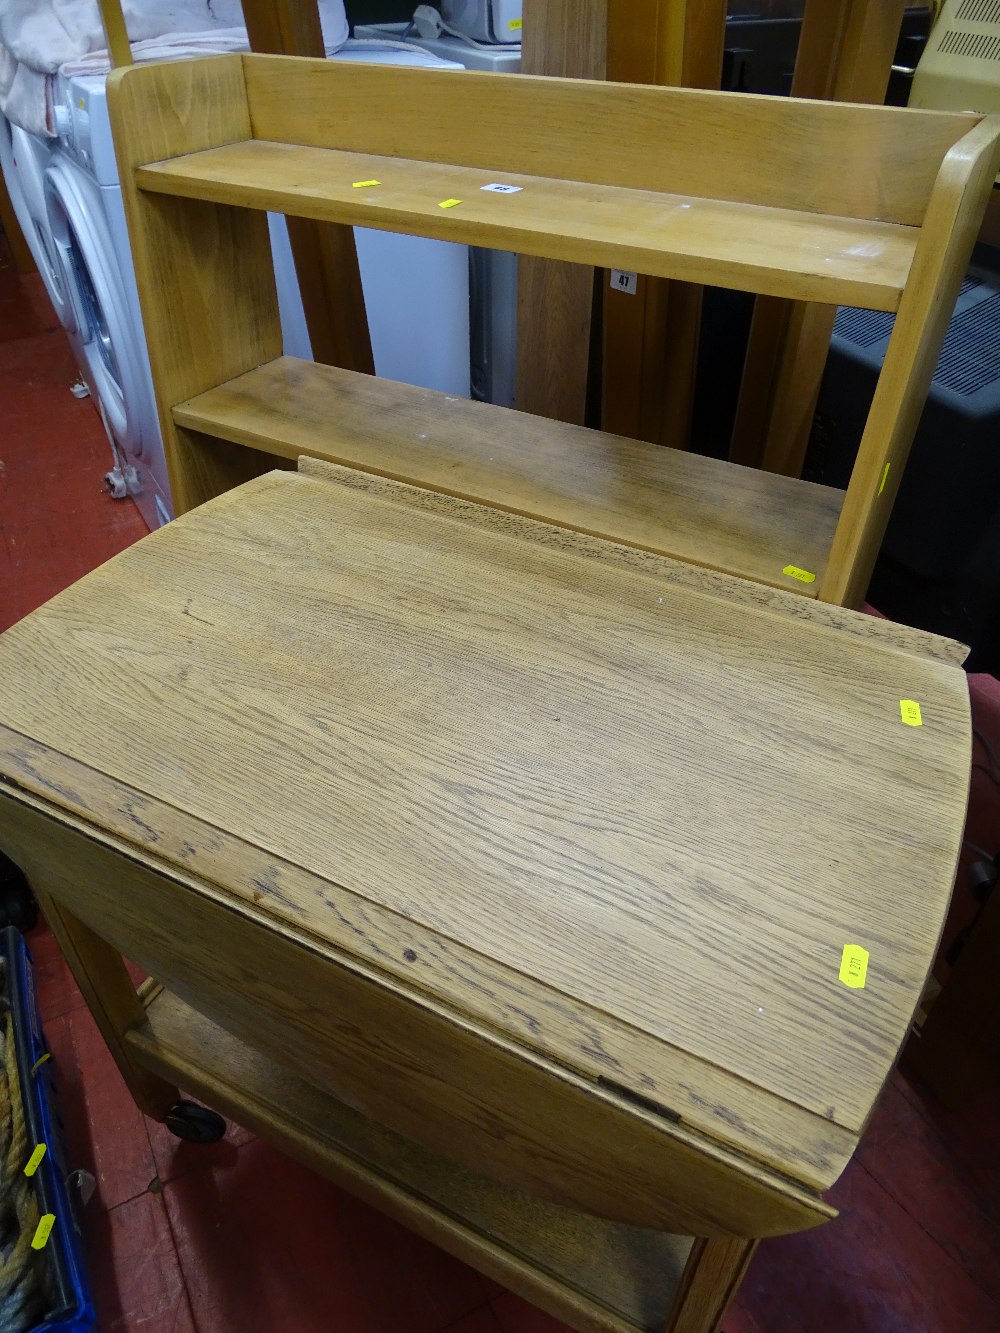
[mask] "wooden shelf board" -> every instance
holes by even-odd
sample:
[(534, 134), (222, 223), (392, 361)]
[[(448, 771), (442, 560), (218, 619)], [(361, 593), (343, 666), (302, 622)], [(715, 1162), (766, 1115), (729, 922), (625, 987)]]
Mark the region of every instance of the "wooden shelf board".
[(390, 1215), (580, 1329), (627, 1333), (661, 1326), (678, 1287), (693, 1239), (624, 1226), (565, 1209), (473, 1174), (419, 1148), (340, 1103), (234, 1037), (165, 990), (146, 992), (146, 1024), (129, 1032), (126, 1040), (141, 1062)]
[[(283, 356), (174, 407), (172, 416), (180, 426), (286, 458), (312, 456), (506, 510), (806, 595), (816, 595), (843, 500), (842, 491), (406, 385)], [(803, 582), (784, 573), (786, 566), (816, 574), (816, 582)]]
[[(249, 140), (138, 167), (135, 180), (144, 190), (394, 231), (804, 300), (895, 310), (910, 267), (918, 230), (900, 225), (777, 208), (344, 151)], [(482, 187), (495, 183), (520, 186), (518, 193), (489, 192)]]

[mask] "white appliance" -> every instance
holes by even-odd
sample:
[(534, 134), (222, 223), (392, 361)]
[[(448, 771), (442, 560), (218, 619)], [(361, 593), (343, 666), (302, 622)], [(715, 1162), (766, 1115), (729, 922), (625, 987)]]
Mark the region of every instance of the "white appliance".
[(83, 75), (56, 80), (54, 111), (58, 138), (45, 174), (45, 196), (49, 224), (67, 298), (68, 316), (64, 323), (83, 375), (107, 430), (115, 462), (107, 477), (114, 495), (131, 495), (150, 529), (160, 526), (173, 516), (121, 193), (108, 116), (105, 75)]
[(438, 36), (421, 36), (412, 23), (396, 22), (368, 25), (356, 25), (354, 30), (356, 38), (363, 41), (389, 41), (425, 51), (443, 60), (457, 62), (465, 68), (503, 73), (520, 73), (521, 57), (520, 46), (484, 44), (473, 45), (454, 34), (442, 33)]
[(441, 15), (447, 24), (466, 34), (474, 40), (486, 43), (503, 43), (520, 42), (522, 29), (522, 0), (440, 0)]
[(65, 292), (51, 234), (45, 201), (45, 172), (52, 157), (53, 145), (12, 124), (0, 113), (0, 166), (16, 217), (58, 318), (64, 327), (69, 316)]
[[(509, 252), (469, 247), (469, 268), (471, 395), (474, 399), (513, 408), (515, 400), (517, 287), (517, 255)], [(400, 42), (460, 64), (469, 69), (511, 74), (520, 72), (521, 55), (519, 47), (507, 48), (470, 45), (454, 35), (426, 39), (410, 31), (412, 26), (405, 23), (355, 26), (356, 36), (363, 40), (385, 40)]]
[[(468, 246), (364, 228), (354, 229), (376, 375), (465, 398), (470, 396), (469, 273)], [(286, 354), (310, 359), (312, 354), (284, 219), (278, 215), (269, 215)], [(458, 70), (463, 66), (396, 43), (382, 40), (353, 40), (330, 58), (335, 61), (403, 65)]]
[(949, 110), (970, 110), (993, 113), (1000, 111), (1000, 0), (943, 0), (935, 25), (915, 71), (909, 106)]

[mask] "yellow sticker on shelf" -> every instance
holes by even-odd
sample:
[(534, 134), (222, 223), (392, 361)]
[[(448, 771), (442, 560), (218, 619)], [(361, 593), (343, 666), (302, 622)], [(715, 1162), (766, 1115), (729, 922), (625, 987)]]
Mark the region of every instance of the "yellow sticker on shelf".
[(886, 482), (890, 467), (890, 463), (886, 462), (877, 492), (877, 497), (882, 495)]
[(514, 31), (522, 29), (522, 19), (511, 19), (508, 24), (509, 30)]
[(381, 185), (379, 180), (372, 179), (368, 180), (356, 181), (352, 183), (352, 188), (364, 188)]
[(810, 583), (814, 582), (816, 577), (814, 573), (797, 567), (792, 565), (789, 565), (783, 568), (783, 573), (804, 583)]
[(33, 1176), (45, 1155), (47, 1149), (45, 1143), (39, 1143), (35, 1148), (24, 1168), (24, 1175), (28, 1177)]
[(456, 198), (452, 198), (439, 202), (438, 207), (444, 209), (448, 209), (459, 205), (462, 201)]
[(46, 1213), (41, 1216), (30, 1246), (36, 1250), (41, 1250), (46, 1244), (48, 1240), (56, 1219), (53, 1213)]
[(916, 700), (900, 699), (900, 706), (901, 718), (904, 724), (913, 727), (917, 727), (922, 726), (922, 716), (919, 703)]
[(853, 989), (864, 988), (866, 980), (869, 952), (859, 945), (844, 945), (839, 975), (839, 980), (846, 986)]

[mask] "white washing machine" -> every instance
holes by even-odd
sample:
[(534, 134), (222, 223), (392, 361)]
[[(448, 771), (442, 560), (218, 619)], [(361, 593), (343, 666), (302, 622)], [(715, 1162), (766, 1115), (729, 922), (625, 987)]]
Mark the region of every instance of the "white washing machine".
[(45, 173), (45, 198), (49, 224), (71, 315), (65, 326), (85, 380), (109, 434), (117, 466), (107, 475), (115, 495), (131, 495), (150, 529), (161, 525), (173, 516), (122, 200), (107, 112), (104, 74), (58, 78), (55, 114), (58, 139)]
[(53, 152), (53, 142), (39, 138), (12, 124), (0, 113), (0, 166), (16, 217), (59, 320), (65, 326), (71, 316), (52, 240), (45, 201), (45, 173)]

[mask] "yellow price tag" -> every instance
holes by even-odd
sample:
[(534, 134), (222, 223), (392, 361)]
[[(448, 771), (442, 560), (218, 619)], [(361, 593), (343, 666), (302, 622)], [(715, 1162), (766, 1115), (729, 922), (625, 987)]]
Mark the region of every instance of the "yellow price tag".
[(814, 573), (788, 564), (782, 571), (784, 574), (804, 583), (810, 583), (814, 582), (816, 577)]
[(843, 951), (839, 979), (845, 986), (854, 989), (864, 988), (865, 984), (869, 957), (869, 952), (859, 945), (845, 945)]
[(510, 31), (522, 30), (522, 19), (511, 19), (508, 25)]
[(43, 1249), (48, 1240), (56, 1219), (54, 1214), (48, 1213), (41, 1216), (30, 1246), (37, 1251)]
[(365, 188), (380, 185), (380, 181), (373, 179), (370, 180), (356, 181), (352, 183), (352, 188)]
[(456, 198), (452, 198), (439, 202), (438, 207), (444, 209), (449, 209), (459, 205), (462, 201)]
[(27, 1163), (24, 1168), (24, 1175), (30, 1177), (34, 1175), (45, 1155), (47, 1149), (45, 1143), (39, 1143), (33, 1151)]
[(920, 705), (917, 701), (905, 699), (900, 699), (900, 706), (901, 718), (904, 724), (913, 727), (917, 727), (922, 726), (922, 717)]

